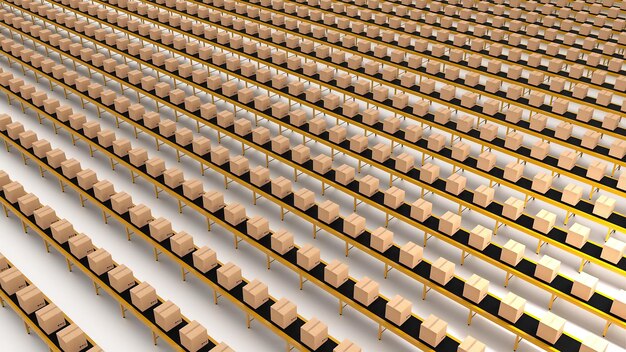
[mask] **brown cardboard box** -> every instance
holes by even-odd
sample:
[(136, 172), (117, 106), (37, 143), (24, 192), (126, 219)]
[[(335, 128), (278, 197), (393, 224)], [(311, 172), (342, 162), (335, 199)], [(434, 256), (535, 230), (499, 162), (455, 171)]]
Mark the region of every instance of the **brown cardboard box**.
[(533, 225), (533, 229), (546, 234), (550, 232), (554, 226), (556, 219), (556, 214), (549, 212), (542, 208), (536, 215), (534, 219)]
[(268, 286), (260, 281), (255, 279), (243, 287), (243, 296), (244, 302), (251, 306), (252, 308), (256, 309), (268, 301), (269, 297)]
[(328, 140), (336, 144), (339, 144), (346, 140), (347, 131), (345, 127), (338, 125), (336, 125), (327, 130), (329, 134), (328, 136)]
[(606, 195), (601, 195), (594, 204), (593, 213), (594, 214), (603, 218), (607, 218), (614, 212), (616, 203), (616, 199), (607, 197)]
[(194, 267), (203, 273), (205, 273), (214, 268), (217, 264), (217, 259), (215, 251), (205, 246), (204, 246), (193, 252), (193, 261)]
[(305, 188), (302, 188), (294, 193), (294, 203), (297, 208), (302, 210), (306, 210), (315, 204), (315, 194), (311, 191)]
[(148, 155), (147, 151), (143, 148), (135, 148), (128, 151), (129, 160), (131, 164), (137, 167), (144, 165), (145, 163), (148, 159)]
[(434, 261), (431, 267), (430, 278), (441, 285), (446, 285), (450, 281), (454, 274), (455, 264), (449, 261), (442, 257), (441, 257)]
[(307, 346), (314, 350), (316, 350), (328, 340), (328, 329), (327, 325), (318, 320), (318, 319), (314, 317), (300, 327), (300, 333), (302, 342)]
[(14, 203), (18, 201), (18, 199), (26, 194), (21, 184), (17, 182), (12, 182), (8, 183), (3, 186), (3, 190), (5, 197), (10, 203)]
[(1, 272), (9, 268), (9, 265), (7, 260), (1, 253), (0, 256), (0, 272)]
[(18, 198), (18, 202), (20, 211), (26, 215), (31, 216), (35, 210), (40, 208), (42, 206), (40, 202), (38, 197), (31, 193), (25, 195)]
[(335, 169), (335, 179), (337, 182), (341, 184), (346, 185), (354, 181), (355, 174), (356, 172), (354, 168), (349, 166), (346, 164), (342, 164), (342, 165)]
[(376, 193), (379, 189), (379, 179), (376, 178), (370, 175), (366, 175), (366, 176), (361, 178), (359, 181), (359, 192), (369, 197), (370, 197)]
[(499, 307), (498, 315), (502, 317), (507, 320), (515, 323), (520, 317), (524, 312), (526, 300), (516, 295), (511, 292), (509, 292), (502, 300)]
[(410, 216), (416, 220), (422, 222), (429, 218), (432, 213), (432, 203), (420, 198), (411, 204), (411, 211)]
[(211, 352), (235, 352), (234, 350), (229, 347), (226, 343), (222, 342), (223, 343), (220, 343), (216, 346), (209, 351)]
[(619, 263), (622, 259), (626, 250), (626, 243), (623, 242), (615, 238), (611, 237), (604, 243), (602, 247), (601, 258), (615, 264)]
[(480, 225), (475, 226), (470, 233), (469, 240), (469, 245), (482, 251), (490, 244), (493, 235), (493, 231), (484, 227)]
[(123, 192), (118, 192), (111, 196), (110, 201), (111, 199), (111, 204), (114, 211), (120, 214), (126, 213), (133, 205), (131, 197), (127, 193)]
[(259, 187), (263, 186), (264, 185), (269, 182), (270, 182), (269, 175), (269, 169), (263, 167), (259, 165), (250, 170), (250, 177), (251, 183)]
[(239, 155), (236, 155), (230, 159), (229, 166), (232, 173), (238, 176), (240, 176), (244, 174), (249, 171), (249, 164), (248, 159), (243, 156)]
[(200, 180), (194, 179), (190, 180), (188, 180), (183, 183), (183, 194), (188, 198), (194, 200), (202, 196), (204, 192), (203, 188), (203, 184)]
[(541, 160), (542, 160), (548, 155), (550, 147), (548, 143), (540, 140), (539, 140), (535, 142), (531, 148), (531, 157)]
[(302, 164), (310, 159), (310, 148), (307, 147), (301, 144), (291, 149), (293, 161), (299, 164)]
[(391, 134), (395, 134), (400, 128), (400, 126), (401, 122), (399, 118), (392, 116), (390, 116), (383, 121), (383, 131), (384, 131)]
[(171, 237), (170, 238), (170, 245), (173, 252), (180, 257), (183, 257), (190, 253), (195, 249), (193, 241), (193, 237), (185, 231), (180, 231), (182, 232), (178, 232)]
[(339, 205), (329, 200), (327, 200), (318, 205), (318, 218), (325, 223), (329, 224), (335, 221), (339, 216)]
[(439, 223), (438, 230), (443, 233), (449, 236), (453, 236), (459, 229), (461, 224), (461, 216), (452, 212), (448, 211), (441, 216)]
[(43, 229), (48, 229), (52, 223), (57, 222), (58, 218), (54, 210), (48, 206), (43, 206), (33, 212), (36, 224)]
[(362, 352), (361, 348), (348, 339), (344, 339), (338, 346), (333, 349), (333, 352)]
[(179, 332), (181, 340), (181, 344), (188, 350), (192, 352), (196, 352), (197, 351), (208, 344), (209, 339), (207, 329), (200, 324), (194, 320), (182, 328), (181, 328)]
[(611, 313), (623, 318), (626, 318), (626, 290), (620, 290), (616, 296), (615, 297), (610, 310)]
[(10, 268), (0, 272), (0, 285), (5, 292), (9, 295), (12, 295), (18, 291), (26, 287), (26, 280), (23, 274), (19, 270), (14, 267)]
[(385, 313), (385, 318), (391, 321), (395, 324), (400, 326), (406, 322), (411, 315), (412, 303), (404, 298), (398, 295), (397, 294), (394, 298), (387, 303)]
[(382, 163), (389, 159), (391, 155), (391, 147), (387, 144), (381, 143), (379, 143), (372, 147), (372, 159), (380, 163)]
[(242, 280), (241, 268), (231, 262), (229, 262), (217, 269), (217, 277), (218, 283), (222, 286), (227, 290), (231, 290), (240, 284)]
[(55, 222), (50, 226), (53, 238), (58, 242), (62, 244), (68, 241), (68, 239), (76, 234), (73, 227), (71, 223), (64, 219)]
[(496, 155), (487, 151), (481, 153), (478, 158), (477, 167), (482, 170), (489, 172), (495, 166), (496, 162)]
[(500, 259), (506, 263), (513, 266), (517, 266), (523, 257), (525, 249), (524, 245), (513, 240), (508, 240), (502, 248), (501, 257)]
[(114, 152), (117, 156), (122, 157), (126, 156), (130, 150), (131, 148), (131, 144), (129, 140), (127, 139), (119, 139), (114, 141), (113, 141), (112, 145), (113, 145)]
[(389, 207), (395, 209), (401, 206), (404, 202), (405, 195), (405, 191), (397, 187), (393, 186), (384, 192), (384, 204)]
[(260, 216), (255, 216), (247, 220), (247, 231), (250, 236), (258, 240), (259, 240), (265, 236), (269, 233), (269, 224), (268, 220)]
[(498, 126), (492, 123), (487, 123), (480, 126), (480, 138), (489, 141), (491, 141), (497, 137), (498, 131)]
[(237, 119), (234, 123), (235, 132), (236, 134), (241, 136), (245, 136), (251, 133), (252, 129), (251, 126), (252, 126), (250, 121), (244, 118), (239, 118), (241, 119)]
[(466, 177), (463, 176), (457, 173), (452, 173), (454, 174), (450, 175), (446, 181), (446, 191), (455, 195), (458, 195), (464, 191), (466, 186), (467, 181)]
[(121, 293), (135, 285), (135, 280), (133, 276), (133, 272), (128, 268), (122, 264), (107, 272), (110, 284), (116, 291)]
[(96, 184), (98, 181), (96, 173), (92, 170), (90, 169), (86, 169), (77, 173), (77, 180), (80, 187), (86, 190), (88, 190), (92, 188), (94, 184)]
[(282, 176), (280, 176), (271, 180), (271, 191), (273, 195), (281, 199), (292, 193), (292, 186), (290, 181)]
[(39, 309), (45, 306), (46, 302), (45, 302), (43, 294), (38, 288), (31, 284), (31, 285), (25, 287), (16, 292), (16, 296), (18, 300), (19, 305), (28, 315)]
[(37, 157), (42, 158), (46, 156), (47, 152), (51, 150), (51, 148), (50, 143), (46, 140), (42, 139), (32, 143), (33, 152)]
[(304, 246), (300, 248), (297, 252), (297, 264), (302, 267), (307, 271), (310, 271), (320, 263), (320, 250), (316, 247), (309, 244), (305, 244)]
[(261, 145), (264, 145), (269, 142), (270, 138), (270, 133), (268, 129), (264, 127), (258, 127), (252, 130), (253, 139), (254, 143)]
[(155, 219), (149, 223), (149, 230), (151, 237), (155, 238), (159, 242), (161, 242), (173, 235), (172, 225), (170, 221), (162, 217), (160, 217)]
[(552, 313), (547, 312), (540, 320), (537, 332), (537, 335), (550, 343), (555, 344), (562, 335), (566, 320)]
[(270, 313), (271, 321), (280, 327), (280, 328), (285, 329), (294, 322), (297, 318), (297, 309), (296, 305), (284, 298), (282, 298), (272, 305), (270, 309)]
[(590, 235), (591, 229), (582, 225), (578, 223), (574, 223), (567, 231), (566, 243), (573, 246), (577, 248), (582, 248), (587, 241)]
[(439, 178), (440, 168), (438, 165), (435, 165), (431, 163), (427, 163), (422, 166), (422, 167), (420, 171), (420, 180), (426, 183), (430, 184), (437, 180)]
[(332, 160), (329, 156), (322, 154), (320, 154), (313, 158), (313, 170), (318, 173), (323, 175), (330, 171), (332, 166)]
[(521, 215), (524, 209), (524, 202), (521, 200), (513, 197), (509, 197), (503, 204), (503, 208), (502, 215), (505, 217), (515, 220)]
[(93, 187), (95, 197), (102, 202), (104, 202), (110, 199), (113, 194), (115, 194), (114, 186), (110, 181), (104, 180), (94, 184)]
[(586, 175), (587, 177), (597, 181), (599, 181), (603, 179), (605, 175), (607, 167), (607, 164), (608, 163), (596, 160), (589, 164), (588, 169)]
[(203, 207), (211, 212), (215, 212), (225, 206), (224, 202), (224, 198), (222, 193), (217, 191), (209, 191), (204, 193), (203, 198)]
[(458, 348), (457, 352), (483, 352), (487, 349), (486, 348), (485, 344), (477, 340), (471, 336), (467, 336), (461, 343)]
[(455, 160), (464, 161), (466, 160), (469, 155), (470, 151), (470, 146), (466, 144), (461, 142), (456, 142), (452, 147), (452, 156)]
[(514, 161), (515, 162), (511, 162), (505, 166), (504, 174), (504, 178), (510, 181), (515, 183), (519, 181), (523, 175), (524, 168), (524, 164), (519, 163)]
[(580, 348), (579, 352), (606, 352), (608, 347), (608, 343), (605, 339), (594, 334), (590, 332), (581, 342), (582, 344)]
[(32, 147), (32, 144), (38, 140), (36, 133), (30, 130), (23, 132), (18, 135), (20, 143), (23, 147), (27, 148), (27, 149)]
[(463, 296), (477, 304), (481, 302), (487, 294), (489, 289), (489, 281), (475, 274), (473, 274), (464, 284)]
[(535, 191), (541, 193), (546, 193), (550, 188), (552, 184), (552, 176), (548, 175), (547, 174), (543, 172), (539, 172), (534, 176), (531, 188)]
[(366, 276), (355, 284), (354, 289), (354, 299), (364, 305), (368, 306), (372, 303), (378, 298), (379, 294), (379, 284)]
[(181, 185), (184, 181), (184, 175), (182, 170), (176, 167), (172, 168), (170, 168), (166, 170), (163, 174), (164, 178), (164, 182), (168, 187), (172, 188), (176, 188)]
[(332, 286), (334, 287), (338, 287), (344, 284), (349, 278), (348, 273), (348, 265), (337, 260), (333, 260), (332, 262), (328, 263), (324, 269), (324, 280)]
[(290, 142), (288, 138), (284, 136), (280, 135), (277, 136), (271, 139), (272, 145), (272, 151), (273, 151), (279, 154), (283, 154), (287, 152), (290, 148)]
[(237, 203), (231, 203), (224, 208), (224, 212), (225, 220), (231, 225), (235, 226), (246, 220), (246, 212), (245, 208), (241, 205)]
[(410, 268), (413, 268), (422, 261), (423, 253), (423, 248), (419, 246), (414, 243), (409, 241), (404, 245), (400, 248), (400, 257), (399, 259), (400, 263)]
[(565, 169), (570, 170), (575, 166), (578, 156), (578, 154), (571, 150), (566, 150), (559, 155), (558, 166)]
[(274, 232), (271, 236), (271, 248), (275, 251), (282, 255), (294, 248), (294, 239), (293, 235), (289, 232), (283, 229)]
[(229, 161), (229, 156), (230, 154), (228, 149), (223, 146), (220, 145), (216, 147), (211, 149), (210, 154), (211, 158), (210, 160), (217, 165), (222, 165)]
[(572, 295), (573, 295), (587, 301), (595, 294), (596, 289), (599, 279), (583, 272), (581, 272), (574, 278), (574, 282), (571, 291)]
[(65, 159), (66, 161), (65, 153), (62, 150), (58, 149), (59, 148), (46, 152), (46, 158), (49, 165), (56, 169), (57, 168), (61, 166), (61, 161), (62, 163)]
[(383, 227), (379, 227), (371, 233), (370, 246), (376, 250), (383, 253), (389, 249), (393, 244), (393, 232)]
[(61, 310), (53, 303), (49, 303), (49, 304), (35, 312), (38, 324), (41, 329), (47, 334), (51, 334), (56, 331), (67, 325), (67, 323)]
[(90, 269), (99, 276), (114, 268), (114, 264), (110, 253), (104, 249), (100, 248), (91, 253), (87, 256)]
[(367, 149), (368, 143), (368, 138), (362, 135), (356, 135), (351, 137), (350, 138), (350, 149), (355, 152), (360, 153)]
[(422, 323), (420, 327), (419, 334), (419, 338), (424, 341), (430, 345), (435, 347), (446, 337), (446, 333), (448, 324), (441, 319), (431, 314)]
[(129, 209), (129, 213), (131, 222), (138, 228), (142, 228), (147, 225), (153, 219), (154, 219), (151, 213), (151, 209), (143, 204), (138, 205), (133, 207)]
[(88, 344), (86, 336), (82, 330), (75, 324), (71, 324), (60, 331), (56, 333), (60, 346), (63, 351), (70, 352), (76, 352), (81, 351), (86, 348)]
[(114, 132), (110, 130), (104, 130), (97, 133), (98, 139), (98, 143), (102, 146), (107, 148), (113, 145), (113, 141), (115, 141), (116, 137)]
[(182, 323), (182, 316), (179, 307), (169, 300), (154, 308), (155, 321), (163, 330), (168, 331)]

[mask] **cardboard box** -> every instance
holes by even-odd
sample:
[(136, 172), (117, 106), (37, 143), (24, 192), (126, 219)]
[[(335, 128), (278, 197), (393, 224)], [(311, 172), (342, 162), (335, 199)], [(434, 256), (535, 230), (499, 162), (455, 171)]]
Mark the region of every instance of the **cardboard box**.
[(305, 188), (302, 188), (294, 193), (294, 203), (297, 208), (301, 210), (307, 210), (315, 204), (315, 194), (311, 191)]
[(273, 151), (279, 154), (283, 154), (287, 152), (290, 148), (290, 142), (288, 138), (284, 136), (280, 135), (277, 136), (271, 139), (272, 145), (272, 151)]
[(93, 185), (94, 196), (101, 202), (105, 202), (111, 198), (111, 196), (115, 194), (114, 186), (111, 182), (107, 180), (103, 180), (98, 182)]
[(36, 311), (35, 313), (39, 327), (47, 334), (49, 335), (67, 325), (67, 321), (66, 321), (62, 312), (55, 304), (51, 303), (42, 308)]
[(107, 148), (113, 145), (113, 141), (115, 141), (116, 137), (114, 132), (110, 130), (104, 130), (97, 133), (98, 141), (98, 143), (102, 146)]
[(20, 211), (26, 215), (31, 216), (35, 210), (41, 208), (42, 206), (40, 202), (38, 197), (31, 193), (25, 195), (18, 198), (18, 202)]
[(114, 211), (120, 214), (124, 214), (133, 206), (131, 196), (124, 192), (118, 192), (110, 197), (112, 207)]
[(51, 229), (52, 235), (55, 240), (61, 244), (67, 242), (69, 238), (75, 236), (76, 234), (73, 227), (71, 223), (64, 219), (52, 223), (50, 227)]
[(329, 156), (322, 154), (320, 154), (313, 158), (313, 170), (318, 173), (323, 175), (330, 171), (332, 166), (332, 160)]
[(16, 292), (16, 296), (18, 301), (19, 306), (28, 314), (30, 314), (39, 309), (45, 306), (46, 302), (45, 302), (43, 293), (36, 287), (32, 284), (23, 288)]
[(346, 164), (342, 164), (342, 165), (335, 169), (335, 180), (339, 183), (343, 185), (346, 185), (354, 181), (355, 176), (356, 172), (354, 168), (349, 166)]
[(620, 262), (624, 256), (624, 254), (626, 251), (626, 243), (611, 237), (604, 243), (602, 247), (601, 258), (612, 263), (616, 264)]
[(562, 335), (566, 320), (552, 313), (547, 312), (540, 320), (537, 332), (537, 336), (547, 341), (552, 344), (555, 344)]
[(517, 220), (522, 213), (524, 209), (524, 202), (521, 200), (513, 197), (509, 197), (503, 204), (503, 208), (502, 215), (505, 217), (515, 220)]
[(608, 347), (608, 342), (601, 337), (594, 334), (590, 333), (581, 341), (582, 344), (580, 348), (579, 352), (606, 352)]
[(55, 169), (60, 167), (62, 162), (66, 160), (65, 153), (61, 150), (59, 148), (46, 152), (46, 158), (49, 165)]
[(271, 321), (280, 327), (280, 328), (285, 329), (294, 322), (297, 318), (297, 309), (296, 305), (284, 298), (282, 298), (279, 300), (270, 307), (270, 315)]
[(208, 334), (206, 329), (200, 324), (194, 320), (182, 328), (181, 328), (179, 332), (182, 345), (188, 350), (192, 352), (196, 352), (208, 344), (209, 340)]
[(435, 165), (431, 163), (427, 163), (422, 166), (422, 167), (420, 171), (420, 180), (426, 183), (431, 184), (439, 178), (440, 168), (438, 165)]
[(464, 284), (463, 296), (468, 299), (477, 304), (483, 300), (487, 294), (489, 290), (489, 281), (475, 274), (473, 274)]
[(534, 176), (531, 188), (535, 191), (541, 193), (546, 193), (550, 188), (552, 184), (552, 176), (548, 175), (544, 172), (540, 172)]
[(614, 300), (611, 307), (610, 312), (611, 313), (623, 318), (626, 318), (626, 290), (620, 290), (616, 296), (615, 295)]
[(163, 173), (164, 179), (164, 183), (169, 187), (174, 189), (181, 185), (184, 181), (184, 175), (182, 170), (176, 167), (168, 169)]
[(455, 264), (449, 261), (442, 257), (441, 257), (432, 263), (430, 275), (430, 279), (438, 283), (444, 287), (452, 278), (454, 274)]
[(261, 166), (256, 166), (250, 170), (250, 182), (255, 185), (259, 187), (263, 186), (264, 185), (268, 182), (269, 182), (269, 169), (265, 168)]
[(424, 341), (431, 346), (435, 347), (446, 337), (446, 333), (448, 324), (441, 319), (431, 314), (422, 323), (420, 327), (419, 334), (419, 338)]
[(333, 260), (332, 262), (328, 263), (324, 269), (324, 280), (332, 286), (337, 288), (345, 283), (349, 279), (348, 273), (349, 269), (348, 265), (337, 260)]
[(582, 187), (572, 183), (569, 183), (563, 190), (561, 200), (566, 203), (571, 205), (575, 205), (579, 202), (582, 197), (583, 190)]
[(155, 219), (149, 223), (149, 231), (151, 236), (159, 242), (161, 242), (165, 240), (173, 235), (172, 225), (170, 221), (162, 217), (160, 217)]
[(105, 273), (114, 268), (114, 264), (110, 253), (104, 249), (100, 248), (91, 253), (87, 255), (89, 267), (95, 274), (99, 276)]
[(254, 310), (258, 308), (269, 300), (268, 286), (260, 281), (255, 279), (243, 287), (243, 296), (244, 302), (251, 306)]
[(168, 331), (182, 323), (182, 316), (179, 307), (169, 300), (154, 308), (155, 321), (163, 330)]
[(572, 295), (573, 295), (587, 301), (595, 294), (596, 289), (599, 279), (583, 272), (580, 272), (574, 279), (573, 285), (571, 291)]
[(230, 154), (228, 149), (221, 145), (211, 149), (210, 154), (211, 158), (210, 160), (217, 165), (221, 166), (222, 165), (229, 161), (229, 158)]
[(143, 148), (136, 148), (128, 151), (129, 160), (131, 164), (137, 167), (139, 167), (145, 164), (145, 163), (148, 159), (148, 155), (147, 151)]
[(199, 155), (203, 156), (211, 152), (211, 143), (209, 139), (203, 136), (198, 136), (200, 137), (195, 137), (192, 141), (193, 152)]
[(575, 165), (578, 157), (578, 154), (573, 151), (569, 150), (566, 150), (559, 155), (558, 164), (557, 163), (558, 166), (567, 170), (571, 170)]
[(259, 145), (264, 145), (269, 142), (270, 138), (270, 133), (268, 129), (264, 127), (258, 127), (252, 130), (253, 139), (254, 143), (258, 144)]
[(550, 232), (554, 226), (556, 219), (556, 214), (549, 212), (543, 209), (537, 213), (534, 219), (533, 225), (533, 229), (546, 234)]
[(195, 248), (192, 236), (185, 231), (178, 232), (170, 237), (170, 245), (173, 252), (180, 257), (183, 257), (192, 252)]
[(591, 229), (582, 225), (578, 223), (574, 223), (567, 231), (566, 243), (573, 246), (577, 248), (582, 248), (587, 241), (590, 235)]
[(593, 213), (594, 214), (603, 218), (608, 218), (612, 214), (615, 209), (616, 203), (616, 199), (608, 197), (604, 195), (601, 195), (594, 204)]
[(362, 352), (361, 348), (351, 341), (345, 338), (342, 342), (333, 349), (333, 352)]
[(222, 342), (223, 343), (220, 343), (212, 349), (211, 348), (210, 352), (235, 352), (234, 350), (229, 347), (226, 343)]
[(393, 244), (393, 232), (383, 227), (379, 227), (371, 233), (370, 246), (379, 252), (383, 253), (389, 249)]
[(400, 263), (412, 269), (418, 264), (422, 261), (423, 253), (423, 248), (414, 243), (410, 241), (403, 245), (400, 249), (400, 257), (399, 259)]
[(449, 236), (453, 236), (460, 228), (461, 224), (461, 216), (452, 212), (448, 211), (440, 217), (439, 221), (438, 230), (443, 233)]
[(246, 220), (246, 212), (245, 208), (241, 205), (237, 203), (231, 203), (224, 208), (224, 212), (225, 220), (230, 224), (235, 226)]
[(397, 294), (394, 298), (387, 303), (385, 313), (385, 318), (389, 320), (395, 324), (399, 326), (403, 325), (408, 319), (411, 315), (412, 303), (404, 298), (398, 295)]
[(86, 190), (88, 190), (92, 188), (94, 184), (96, 184), (98, 181), (96, 173), (93, 170), (89, 169), (85, 169), (76, 174), (77, 180), (80, 187)]
[(247, 220), (247, 231), (250, 236), (258, 240), (259, 240), (265, 236), (269, 233), (269, 224), (268, 220), (260, 216), (255, 216)]
[(543, 160), (549, 153), (550, 147), (548, 143), (540, 140), (539, 140), (535, 142), (531, 148), (531, 157), (535, 158), (539, 160)]
[(294, 248), (294, 238), (292, 234), (284, 229), (280, 229), (271, 235), (271, 248), (275, 251), (282, 255), (283, 255), (289, 251)]
[(49, 228), (52, 223), (57, 222), (58, 218), (54, 210), (48, 206), (44, 206), (40, 208), (33, 211), (34, 216), (36, 224), (41, 228), (45, 230)]
[(504, 174), (504, 178), (512, 182), (516, 183), (522, 178), (524, 169), (524, 164), (523, 164), (516, 162), (511, 162), (505, 166)]
[(231, 158), (229, 163), (230, 171), (234, 174), (238, 176), (242, 176), (244, 174), (249, 171), (249, 164), (248, 159), (243, 156), (239, 155), (237, 155), (232, 158)]
[(293, 161), (299, 164), (302, 164), (310, 159), (310, 148), (307, 147), (302, 144), (299, 145), (291, 149), (292, 157)]
[(390, 188), (384, 192), (384, 204), (389, 207), (395, 209), (399, 207), (404, 204), (405, 192), (404, 190), (394, 186)]
[(338, 219), (339, 215), (339, 205), (329, 200), (327, 200), (318, 205), (318, 218), (325, 223), (329, 224), (333, 222)]
[(516, 295), (511, 292), (509, 292), (502, 300), (499, 307), (498, 315), (505, 319), (514, 323), (519, 319), (524, 312), (526, 300)]
[(203, 188), (203, 184), (202, 181), (195, 179), (191, 179), (193, 180), (188, 180), (184, 182), (183, 183), (183, 192), (184, 196), (190, 199), (194, 200), (202, 196), (204, 192)]
[(458, 348), (457, 352), (484, 352), (486, 349), (486, 345), (483, 343), (477, 340), (471, 336), (467, 336), (461, 343)]
[(25, 195), (26, 195), (26, 193), (23, 188), (23, 187), (20, 183), (16, 182), (9, 182), (3, 186), (3, 190), (5, 198), (11, 203), (13, 204), (17, 202), (19, 198)]
[(50, 143), (46, 140), (42, 139), (32, 143), (32, 146), (33, 152), (37, 157), (42, 158), (46, 156), (47, 152), (51, 151), (51, 148)]
[(452, 147), (452, 158), (456, 160), (462, 161), (466, 160), (470, 153), (470, 146), (466, 144), (461, 142), (456, 142)]
[(379, 191), (379, 179), (374, 177), (370, 175), (366, 175), (359, 180), (359, 193), (361, 193), (369, 197), (370, 197)]
[(477, 167), (482, 170), (485, 171), (489, 172), (495, 166), (496, 162), (496, 155), (487, 151), (486, 151), (482, 153), (481, 153), (478, 158)]
[(524, 245), (513, 240), (509, 240), (502, 248), (501, 257), (500, 259), (506, 263), (513, 266), (517, 266), (523, 257), (525, 249)]
[[(354, 238), (358, 237), (362, 233), (363, 233), (365, 229), (366, 219), (363, 217), (355, 213), (353, 213), (344, 219), (343, 227), (343, 231), (348, 235)], [(323, 214), (322, 213), (322, 209), (320, 205), (319, 215)], [(338, 206), (333, 203), (336, 208), (338, 213)], [(332, 221), (326, 222), (331, 223)], [(327, 202), (321, 203), (323, 204)]]
[(135, 280), (133, 276), (133, 272), (128, 268), (122, 264), (107, 272), (110, 284), (116, 291), (121, 293), (125, 291), (135, 285)]
[(492, 123), (487, 123), (480, 126), (480, 138), (488, 141), (492, 141), (497, 137), (498, 131), (498, 126)]
[(241, 268), (231, 262), (229, 262), (217, 269), (217, 277), (218, 283), (222, 286), (227, 290), (231, 290), (240, 284), (242, 280)]
[(292, 188), (291, 181), (281, 176), (271, 180), (271, 191), (273, 195), (281, 199), (292, 193)]
[(457, 173), (452, 173), (454, 174), (450, 175), (446, 181), (446, 191), (455, 195), (458, 195), (464, 191), (466, 186), (467, 181), (466, 177), (463, 176)]
[(216, 252), (206, 246), (204, 246), (193, 252), (193, 266), (203, 273), (205, 273), (212, 269), (217, 265), (217, 261)]
[(604, 162), (595, 160), (589, 164), (588, 169), (586, 175), (587, 177), (597, 181), (599, 181), (603, 179), (605, 175), (607, 167), (607, 164)]
[(0, 256), (0, 272), (1, 272), (9, 268), (9, 265), (7, 260), (1, 253)]
[(316, 350), (328, 340), (328, 329), (327, 325), (318, 320), (318, 319), (314, 317), (300, 327), (300, 334), (302, 342), (307, 346), (315, 350)]
[(127, 139), (119, 139), (112, 142), (114, 152), (117, 156), (122, 157), (126, 156), (132, 147), (130, 141)]
[(138, 205), (133, 207), (129, 209), (129, 213), (131, 222), (138, 228), (142, 228), (147, 225), (153, 218), (151, 213), (151, 209), (143, 204)]
[(389, 159), (391, 155), (391, 147), (387, 144), (381, 143), (377, 143), (372, 149), (372, 159), (380, 163), (383, 163)]
[(473, 247), (481, 250), (481, 251), (485, 249), (491, 242), (493, 234), (493, 231), (484, 227), (480, 225), (475, 226), (470, 233), (469, 240), (469, 245)]
[(354, 299), (364, 305), (367, 306), (371, 305), (379, 296), (379, 292), (380, 284), (367, 277), (364, 277), (355, 284), (354, 289)]
[(320, 262), (320, 250), (316, 247), (309, 244), (306, 244), (300, 248), (297, 252), (297, 264), (303, 268), (307, 271), (309, 271), (316, 267)]
[(88, 344), (86, 336), (82, 330), (75, 324), (71, 324), (60, 331), (56, 333), (58, 339), (59, 345), (63, 351), (70, 352), (76, 352), (81, 351), (86, 348)]

